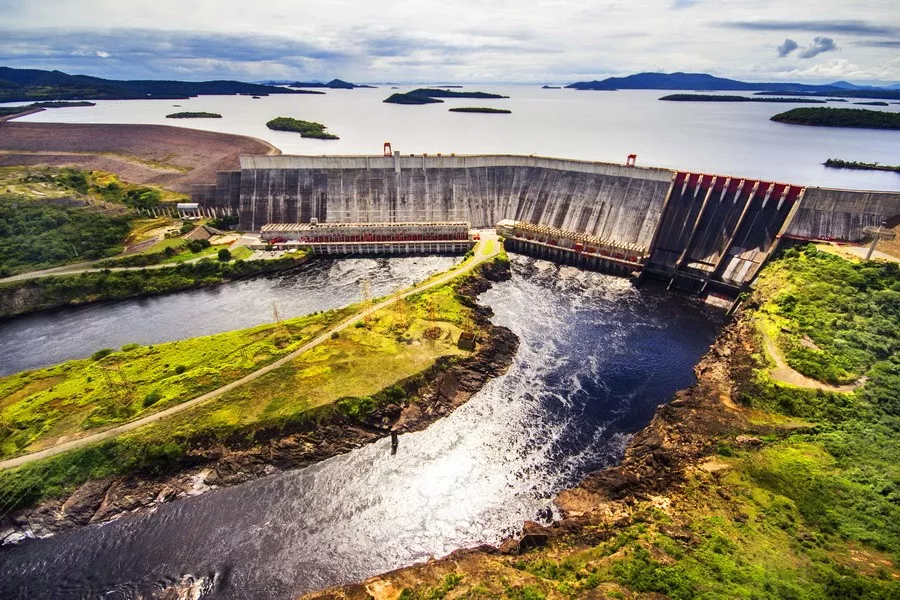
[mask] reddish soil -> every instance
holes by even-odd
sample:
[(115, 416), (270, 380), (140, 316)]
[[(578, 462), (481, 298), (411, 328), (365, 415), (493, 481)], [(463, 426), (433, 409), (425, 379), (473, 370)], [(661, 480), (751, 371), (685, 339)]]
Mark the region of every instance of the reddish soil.
[(178, 192), (189, 193), (192, 184), (214, 184), (217, 171), (239, 169), (238, 157), (243, 154), (280, 154), (280, 150), (257, 138), (159, 125), (30, 123), (24, 122), (2, 122), (0, 126), (0, 166), (43, 164), (51, 165), (74, 164), (86, 168), (114, 172), (128, 182), (156, 184)]

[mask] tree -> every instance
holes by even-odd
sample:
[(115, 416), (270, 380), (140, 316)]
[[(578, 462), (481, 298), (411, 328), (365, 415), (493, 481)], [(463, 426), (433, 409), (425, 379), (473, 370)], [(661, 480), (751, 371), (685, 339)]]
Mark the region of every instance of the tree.
[(222, 262), (227, 262), (231, 260), (232, 256), (230, 250), (223, 248), (218, 251), (218, 260)]

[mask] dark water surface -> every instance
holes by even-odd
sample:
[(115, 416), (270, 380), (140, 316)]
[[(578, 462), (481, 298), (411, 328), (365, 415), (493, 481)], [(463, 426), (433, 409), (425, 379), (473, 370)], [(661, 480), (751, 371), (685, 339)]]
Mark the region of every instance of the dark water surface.
[(282, 319), (349, 305), (362, 299), (361, 280), (368, 278), (372, 297), (377, 297), (409, 286), (435, 273), (447, 270), (462, 258), (453, 256), (423, 256), (380, 258), (316, 259), (295, 270), (214, 287), (146, 298), (105, 303), (23, 316), (0, 323), (0, 376), (87, 356), (104, 347), (118, 348), (127, 343), (153, 344), (228, 331), (274, 322), (275, 307)]
[(522, 340), (510, 372), (494, 380), (465, 405), (426, 430), (401, 436), (398, 454), (392, 457), (387, 439), (302, 470), (282, 473), (246, 484), (163, 505), (156, 513), (93, 527), (0, 551), (0, 598), (148, 598), (190, 583), (207, 598), (291, 598), (303, 592), (359, 579), (468, 546), (496, 542), (516, 531), (524, 519), (547, 518), (553, 496), (588, 472), (618, 462), (629, 434), (648, 422), (656, 406), (693, 381), (692, 368), (714, 338), (723, 316), (683, 296), (631, 287), (627, 280), (515, 257), (513, 280), (496, 285), (480, 298), (496, 312), (495, 322), (510, 327)]

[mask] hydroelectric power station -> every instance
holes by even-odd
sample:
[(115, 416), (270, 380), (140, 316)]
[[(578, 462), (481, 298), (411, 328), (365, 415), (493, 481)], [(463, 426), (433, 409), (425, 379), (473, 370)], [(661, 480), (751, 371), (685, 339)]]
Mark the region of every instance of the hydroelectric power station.
[[(750, 282), (782, 238), (858, 242), (865, 237), (865, 229), (900, 217), (900, 193), (827, 189), (721, 175), (693, 173), (638, 166), (516, 155), (401, 155), (397, 152), (383, 156), (241, 156), (240, 171), (219, 172), (216, 185), (194, 186), (194, 200), (218, 213), (238, 214), (239, 228), (273, 234), (272, 224), (304, 231), (298, 224), (334, 225), (344, 223), (366, 224), (380, 230), (393, 223), (406, 227), (467, 222), (478, 229), (500, 225), (510, 249), (604, 270), (655, 276), (683, 289), (736, 292)], [(347, 236), (332, 239), (330, 249), (350, 243)]]

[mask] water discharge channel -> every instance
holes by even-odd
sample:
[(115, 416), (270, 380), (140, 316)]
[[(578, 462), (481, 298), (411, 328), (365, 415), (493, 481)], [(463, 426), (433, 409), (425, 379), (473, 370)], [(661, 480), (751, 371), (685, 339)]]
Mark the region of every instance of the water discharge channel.
[(129, 518), (0, 551), (0, 596), (7, 598), (154, 598), (192, 581), (209, 598), (292, 598), (303, 592), (351, 581), (480, 543), (495, 543), (514, 532), (524, 519), (551, 518), (553, 496), (588, 472), (618, 461), (630, 433), (647, 423), (656, 407), (693, 381), (692, 367), (713, 340), (724, 317), (684, 296), (634, 287), (626, 280), (514, 256), (512, 281), (496, 284), (479, 299), (495, 311), (494, 322), (511, 328), (522, 341), (509, 373), (494, 380), (454, 413), (423, 431), (401, 436), (398, 454), (392, 457), (387, 439), (302, 470), (280, 473), (250, 483), (163, 505), (153, 514)]

